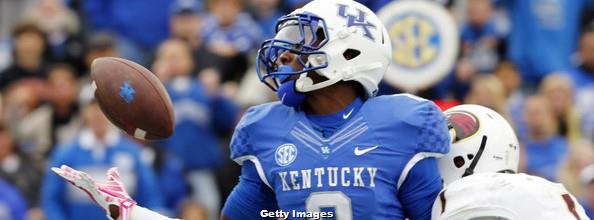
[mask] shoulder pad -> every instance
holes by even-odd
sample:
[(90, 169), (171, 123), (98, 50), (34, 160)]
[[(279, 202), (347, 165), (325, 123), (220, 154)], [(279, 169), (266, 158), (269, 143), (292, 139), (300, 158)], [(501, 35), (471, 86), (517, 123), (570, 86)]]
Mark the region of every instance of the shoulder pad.
[[(290, 124), (289, 121), (295, 117), (289, 117), (295, 114), (295, 111), (291, 108), (283, 105), (278, 102), (273, 102), (250, 107), (244, 114), (236, 127), (232, 137), (230, 145), (231, 153), (231, 159), (235, 159), (242, 156), (251, 155), (256, 155), (259, 149), (256, 149), (253, 144), (256, 139), (264, 138), (270, 136), (278, 136), (278, 131), (289, 131), (286, 127)], [(264, 146), (260, 146), (261, 149)]]
[(411, 134), (415, 136), (415, 152), (422, 152), (446, 154), (449, 150), (450, 139), (445, 116), (437, 106), (433, 102), (407, 93), (387, 96), (380, 96), (369, 100), (371, 106), (375, 111), (379, 111), (382, 120), (388, 120), (387, 122), (394, 124), (403, 122), (404, 126), (414, 130)]

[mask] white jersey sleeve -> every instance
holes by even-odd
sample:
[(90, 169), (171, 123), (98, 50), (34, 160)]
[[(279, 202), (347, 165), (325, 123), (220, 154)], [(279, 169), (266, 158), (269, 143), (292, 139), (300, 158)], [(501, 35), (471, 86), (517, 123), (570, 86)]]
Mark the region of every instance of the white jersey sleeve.
[(584, 209), (562, 184), (551, 182), (539, 177), (522, 174), (478, 173), (473, 175), (457, 180), (444, 188), (434, 202), (432, 213), (432, 220), (462, 220), (485, 219), (520, 220), (531, 219), (570, 219), (585, 220), (589, 219), (586, 215)]
[(152, 220), (180, 220), (166, 217), (158, 213), (145, 208), (137, 205), (133, 207), (130, 215), (130, 219), (133, 220), (145, 220), (149, 219)]

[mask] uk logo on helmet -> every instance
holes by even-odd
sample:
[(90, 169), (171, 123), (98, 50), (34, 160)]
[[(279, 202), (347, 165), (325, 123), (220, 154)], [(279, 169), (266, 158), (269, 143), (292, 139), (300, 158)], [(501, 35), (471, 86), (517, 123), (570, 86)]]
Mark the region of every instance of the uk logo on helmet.
[(280, 146), (276, 149), (275, 155), (275, 159), (276, 163), (280, 166), (286, 166), (290, 164), (296, 159), (297, 155), (297, 149), (295, 145), (293, 144), (284, 144)]
[(348, 6), (346, 5), (341, 4), (337, 4), (338, 8), (338, 15), (342, 17), (347, 19), (347, 27), (356, 26), (358, 26), (362, 28), (364, 32), (364, 35), (374, 41), (374, 37), (373, 37), (369, 28), (376, 28), (376, 25), (369, 23), (366, 19), (366, 13), (358, 8), (358, 14), (357, 16), (353, 15), (347, 13), (347, 10)]

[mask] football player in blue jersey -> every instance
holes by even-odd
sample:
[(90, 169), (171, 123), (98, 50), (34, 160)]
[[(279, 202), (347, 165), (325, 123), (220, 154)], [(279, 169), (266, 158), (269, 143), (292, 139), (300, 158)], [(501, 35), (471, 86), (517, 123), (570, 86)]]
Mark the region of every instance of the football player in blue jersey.
[[(436, 158), (448, 152), (450, 139), (444, 116), (432, 102), (407, 94), (375, 97), (379, 84), (390, 62), (392, 49), (388, 33), (379, 19), (372, 11), (357, 2), (348, 0), (315, 0), (279, 19), (276, 28), (276, 36), (262, 44), (257, 57), (257, 70), (261, 81), (277, 92), (281, 101), (255, 106), (247, 111), (237, 126), (231, 142), (231, 158), (243, 166), (239, 183), (229, 196), (222, 211), (222, 219), (260, 219), (268, 217), (287, 219), (315, 218), (354, 219), (430, 219), (432, 204), (442, 186)], [(54, 171), (87, 191), (96, 201), (109, 197), (110, 202), (97, 202), (105, 209), (119, 206), (123, 219), (167, 219), (139, 206), (129, 204), (129, 197), (115, 188), (118, 193), (109, 193), (111, 189), (92, 187), (95, 183), (83, 173), (65, 167)], [(119, 213), (110, 212), (111, 216), (117, 218)]]

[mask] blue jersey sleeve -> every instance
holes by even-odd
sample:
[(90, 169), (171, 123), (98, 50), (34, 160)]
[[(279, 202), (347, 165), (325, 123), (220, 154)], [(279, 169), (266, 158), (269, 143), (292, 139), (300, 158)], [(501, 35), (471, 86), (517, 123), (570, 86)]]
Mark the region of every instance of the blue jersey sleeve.
[(247, 110), (237, 125), (230, 143), (230, 148), (231, 158), (243, 167), (239, 182), (227, 199), (222, 212), (227, 218), (232, 220), (239, 219), (263, 219), (260, 215), (260, 211), (265, 210), (276, 211), (278, 207), (274, 193), (264, 175), (258, 155), (258, 149), (252, 144), (261, 129), (258, 129), (258, 124), (263, 121), (273, 108), (273, 105), (267, 104), (252, 107)]
[(420, 105), (416, 113), (413, 117), (416, 124), (417, 131), (416, 150), (417, 153), (423, 152), (430, 153), (445, 154), (449, 152), (450, 139), (445, 116), (433, 102), (427, 101)]
[(434, 198), (437, 196), (441, 188), (441, 178), (439, 174), (436, 158), (448, 153), (450, 140), (447, 124), (445, 116), (433, 102), (408, 94), (395, 95), (395, 100), (400, 108), (396, 108), (396, 114), (405, 125), (407, 137), (411, 137), (405, 142), (411, 146), (407, 149), (406, 154), (409, 159), (403, 167), (397, 184), (398, 196), (400, 202), (407, 217), (414, 220), (419, 219), (429, 219)]
[(404, 152), (412, 157), (416, 154), (425, 152), (426, 156), (440, 156), (448, 152), (449, 148), (450, 139), (445, 116), (437, 106), (433, 102), (410, 94), (403, 93), (394, 95), (376, 97), (368, 101), (368, 111), (367, 119), (373, 123), (378, 137), (382, 141), (387, 145), (394, 143), (405, 143), (405, 145), (398, 150)]
[(437, 158), (430, 157), (421, 160), (412, 168), (408, 174), (408, 178), (399, 189), (398, 196), (403, 205), (405, 216), (412, 220), (427, 220), (431, 219), (431, 211), (434, 200), (438, 195), (442, 187), (441, 178), (438, 169)]
[(227, 199), (222, 212), (229, 220), (244, 219), (262, 219), (259, 212), (262, 210), (274, 211), (278, 209), (277, 203), (274, 194), (271, 189), (260, 180), (255, 166), (250, 160), (243, 163), (239, 184), (238, 183)]
[(249, 136), (247, 132), (238, 125), (233, 134), (230, 144), (230, 158), (239, 163), (240, 157), (241, 157), (253, 154), (253, 150), (250, 144), (249, 143)]
[(230, 149), (231, 159), (241, 164), (242, 159), (239, 158), (246, 156), (255, 156), (256, 153), (253, 145), (252, 145), (254, 133), (258, 132), (257, 124), (265, 119), (270, 111), (270, 105), (264, 104), (266, 105), (255, 106), (250, 108), (246, 111), (241, 119), (237, 124), (230, 142)]

